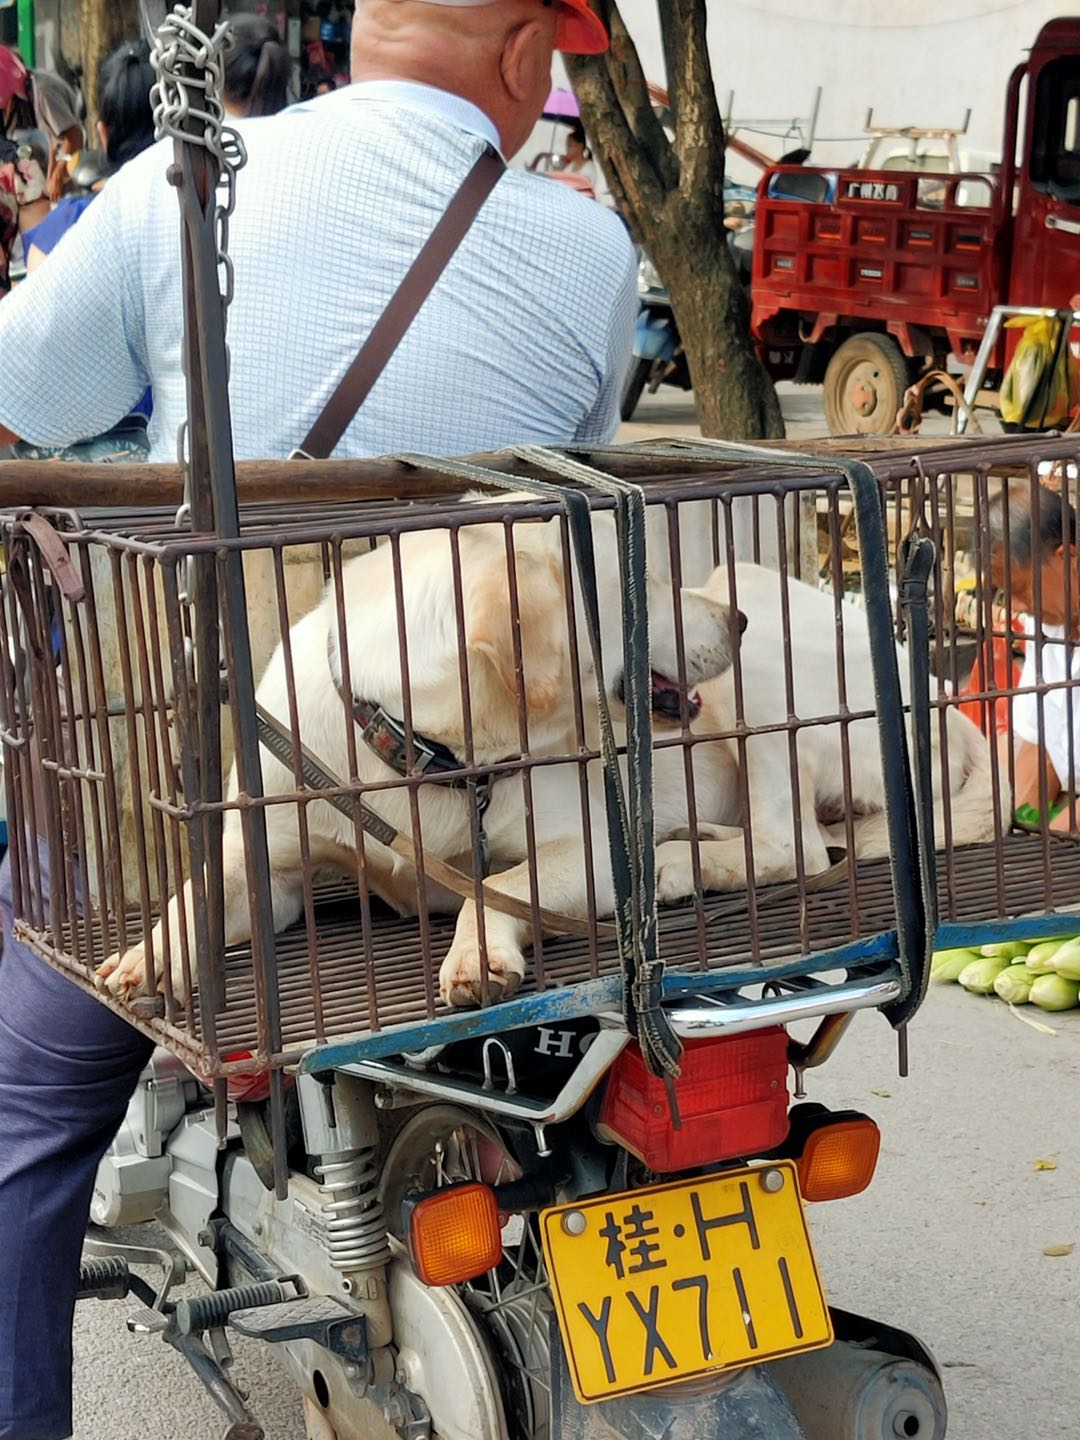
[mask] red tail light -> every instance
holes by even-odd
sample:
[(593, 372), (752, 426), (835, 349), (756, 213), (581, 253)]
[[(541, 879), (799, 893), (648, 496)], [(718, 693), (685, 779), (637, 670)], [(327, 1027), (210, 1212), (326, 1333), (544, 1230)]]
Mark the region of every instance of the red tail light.
[[(270, 1090), (269, 1074), (265, 1071), (260, 1073), (231, 1075), (227, 1078), (227, 1094), (229, 1102), (238, 1103), (249, 1103), (265, 1101), (268, 1097)], [(227, 1053), (225, 1057), (226, 1061), (236, 1061), (252, 1059), (252, 1052), (245, 1050)]]
[(626, 1048), (610, 1072), (598, 1125), (600, 1134), (619, 1143), (660, 1175), (728, 1159), (764, 1153), (783, 1143), (788, 1131), (788, 1038), (783, 1028), (774, 1027), (746, 1034), (691, 1042), (686, 1046), (676, 1092), (681, 1128), (676, 1129), (665, 1083), (648, 1072), (636, 1043)]

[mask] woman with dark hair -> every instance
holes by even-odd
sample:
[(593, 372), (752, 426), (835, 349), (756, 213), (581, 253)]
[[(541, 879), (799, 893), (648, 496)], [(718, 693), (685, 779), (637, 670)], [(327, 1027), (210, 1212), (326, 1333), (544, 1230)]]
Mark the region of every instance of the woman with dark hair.
[(155, 138), (153, 114), (150, 102), (150, 92), (156, 80), (147, 45), (142, 42), (128, 42), (120, 47), (104, 61), (101, 70), (99, 135), (111, 169), (115, 170), (150, 146)]
[[(141, 42), (126, 42), (104, 61), (101, 71), (98, 132), (110, 175), (151, 145), (155, 137), (150, 92), (157, 78), (150, 62), (148, 46)], [(144, 460), (148, 453), (147, 420), (152, 412), (152, 396), (147, 390), (133, 412), (107, 433), (58, 451), (21, 442), (13, 447), (16, 458), (37, 459), (56, 458), (115, 462)], [(63, 199), (39, 225), (24, 234), (28, 274), (33, 274), (93, 201), (105, 182), (101, 180), (90, 194)]]
[[(156, 77), (150, 61), (148, 48), (143, 42), (125, 42), (103, 62), (101, 70), (98, 134), (107, 160), (108, 172), (112, 173), (154, 143), (154, 124), (150, 96)], [(28, 273), (36, 269), (64, 235), (77, 221), (104, 184), (104, 179), (95, 185), (92, 194), (62, 200), (44, 220), (25, 235)]]
[(224, 102), (227, 113), (237, 118), (251, 118), (276, 114), (287, 106), (291, 63), (289, 55), (276, 28), (269, 20), (254, 14), (239, 14), (228, 21), (233, 44), (226, 53), (224, 77)]

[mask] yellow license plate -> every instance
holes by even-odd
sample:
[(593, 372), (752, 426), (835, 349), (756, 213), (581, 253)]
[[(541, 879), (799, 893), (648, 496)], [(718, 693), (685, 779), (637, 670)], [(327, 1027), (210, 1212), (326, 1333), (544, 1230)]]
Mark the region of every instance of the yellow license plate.
[(826, 1346), (833, 1340), (831, 1320), (814, 1259), (793, 1163), (780, 1163), (606, 1196), (546, 1210), (541, 1216), (543, 1247), (577, 1399), (587, 1403)]

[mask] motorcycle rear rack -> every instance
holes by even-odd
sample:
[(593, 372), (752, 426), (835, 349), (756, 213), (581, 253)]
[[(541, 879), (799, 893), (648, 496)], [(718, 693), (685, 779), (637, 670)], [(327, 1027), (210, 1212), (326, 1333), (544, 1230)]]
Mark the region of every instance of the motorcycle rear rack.
[[(432, 1070), (445, 1046), (394, 1058), (342, 1060), (337, 1065), (325, 1065), (327, 1047), (314, 1052), (303, 1068), (314, 1073), (336, 1068), (380, 1086), (375, 1103), (386, 1110), (421, 1099), (434, 1099), (467, 1106), (500, 1119), (526, 1123), (535, 1130), (540, 1155), (548, 1154), (545, 1128), (565, 1122), (578, 1111), (631, 1039), (618, 1011), (600, 1015), (600, 1027), (595, 1039), (554, 1098), (534, 1098), (518, 1091), (512, 1056), (494, 1035), (485, 1043), (483, 1083)], [(764, 986), (766, 993), (756, 1000), (740, 996), (691, 998), (665, 1007), (674, 1031), (684, 1040), (738, 1034), (753, 1030), (816, 1018), (821, 1021), (809, 1042), (790, 1041), (789, 1054), (796, 1076), (796, 1098), (802, 1096), (802, 1072), (821, 1064), (829, 1057), (856, 1011), (890, 1004), (902, 990), (898, 966), (891, 973), (829, 982), (811, 977), (796, 977)], [(499, 1088), (489, 1047), (497, 1047), (504, 1086)]]

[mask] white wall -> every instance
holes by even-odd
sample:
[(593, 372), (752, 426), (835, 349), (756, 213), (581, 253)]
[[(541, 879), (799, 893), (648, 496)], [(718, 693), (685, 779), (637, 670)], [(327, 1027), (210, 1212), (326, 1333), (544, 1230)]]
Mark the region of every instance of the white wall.
[[(1000, 154), (1005, 86), (1012, 68), (1023, 59), (1043, 23), (1059, 15), (1080, 16), (1080, 4), (1057, 0), (832, 0), (709, 0), (710, 44), (718, 93), (723, 105), (734, 88), (736, 118), (808, 115), (817, 85), (824, 87), (817, 135), (840, 139), (815, 144), (814, 160), (823, 164), (849, 163), (858, 158), (867, 108), (874, 107), (876, 124), (960, 126), (968, 106), (973, 112), (966, 148)], [(623, 15), (636, 40), (648, 78), (663, 83), (663, 63), (659, 38), (658, 0), (620, 0)], [(773, 156), (796, 143), (745, 134)], [(732, 160), (732, 177), (752, 181), (758, 172)]]

